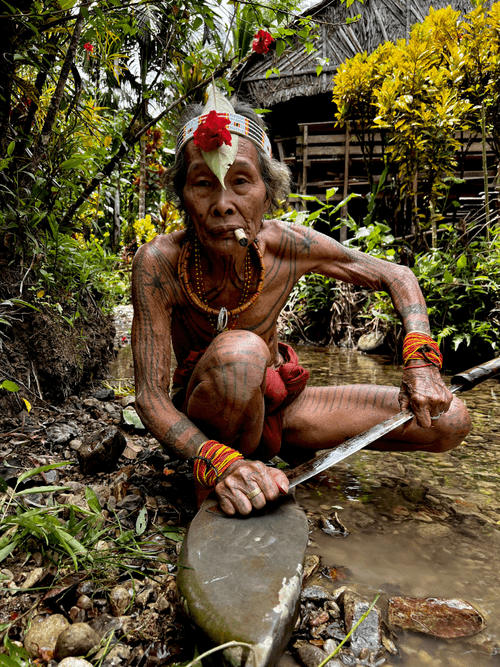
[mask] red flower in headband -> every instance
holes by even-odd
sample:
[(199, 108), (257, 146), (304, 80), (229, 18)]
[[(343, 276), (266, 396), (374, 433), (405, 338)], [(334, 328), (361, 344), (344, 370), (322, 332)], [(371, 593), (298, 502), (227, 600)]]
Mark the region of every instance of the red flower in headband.
[(209, 152), (218, 148), (224, 144), (232, 145), (232, 137), (227, 127), (230, 123), (229, 119), (212, 110), (207, 116), (205, 120), (199, 125), (193, 136), (194, 143), (205, 152)]
[(254, 40), (252, 44), (252, 50), (257, 53), (262, 54), (268, 52), (270, 44), (274, 41), (270, 33), (264, 30), (259, 30), (254, 36)]

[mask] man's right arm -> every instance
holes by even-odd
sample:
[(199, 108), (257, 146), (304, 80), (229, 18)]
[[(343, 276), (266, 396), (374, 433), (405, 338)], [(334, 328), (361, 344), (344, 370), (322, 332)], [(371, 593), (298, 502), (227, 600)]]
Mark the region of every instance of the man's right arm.
[(176, 254), (173, 242), (166, 237), (159, 237), (141, 247), (135, 256), (132, 273), (132, 296), (134, 311), (132, 330), (132, 349), (134, 358), (136, 405), (139, 416), (150, 433), (173, 455), (180, 458), (189, 458), (195, 456), (199, 448), (208, 438), (181, 413), (175, 409), (169, 395), (171, 354), (171, 333), (172, 307), (177, 297), (179, 288), (175, 259)]

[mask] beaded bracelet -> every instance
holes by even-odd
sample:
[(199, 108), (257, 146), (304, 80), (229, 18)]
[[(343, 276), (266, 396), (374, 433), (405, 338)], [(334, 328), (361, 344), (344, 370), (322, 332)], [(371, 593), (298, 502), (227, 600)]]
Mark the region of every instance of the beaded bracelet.
[(405, 337), (403, 344), (403, 361), (405, 365), (411, 360), (416, 359), (421, 359), (433, 365), (439, 369), (442, 368), (443, 358), (438, 345), (429, 335), (418, 331), (408, 333)]
[(209, 440), (202, 445), (194, 459), (194, 463), (193, 470), (195, 479), (202, 487), (209, 488), (214, 488), (221, 474), (235, 461), (244, 458), (241, 453), (214, 440)]

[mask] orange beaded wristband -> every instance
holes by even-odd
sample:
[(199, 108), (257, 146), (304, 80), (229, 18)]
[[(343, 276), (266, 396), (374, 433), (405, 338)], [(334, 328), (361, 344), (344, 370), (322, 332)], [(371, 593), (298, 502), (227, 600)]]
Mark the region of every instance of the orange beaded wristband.
[(421, 359), (433, 365), (439, 369), (442, 368), (443, 358), (438, 345), (430, 336), (422, 332), (410, 332), (405, 337), (403, 344), (403, 362), (405, 366), (410, 360)]
[(214, 488), (220, 475), (235, 461), (244, 458), (241, 453), (214, 440), (209, 440), (200, 447), (197, 454), (194, 458), (194, 464), (193, 469), (195, 480), (202, 486), (206, 488)]

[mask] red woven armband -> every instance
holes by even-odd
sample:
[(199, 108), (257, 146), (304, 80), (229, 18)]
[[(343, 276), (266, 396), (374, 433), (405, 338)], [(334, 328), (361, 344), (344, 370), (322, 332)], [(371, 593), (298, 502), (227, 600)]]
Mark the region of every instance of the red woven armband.
[(406, 368), (409, 361), (418, 359), (426, 361), (439, 369), (442, 368), (443, 358), (438, 345), (429, 335), (421, 332), (410, 332), (405, 337), (403, 344), (403, 362)]
[(193, 470), (195, 479), (197, 483), (206, 488), (214, 488), (220, 475), (235, 461), (244, 458), (241, 453), (214, 440), (210, 440), (203, 444), (194, 460)]

